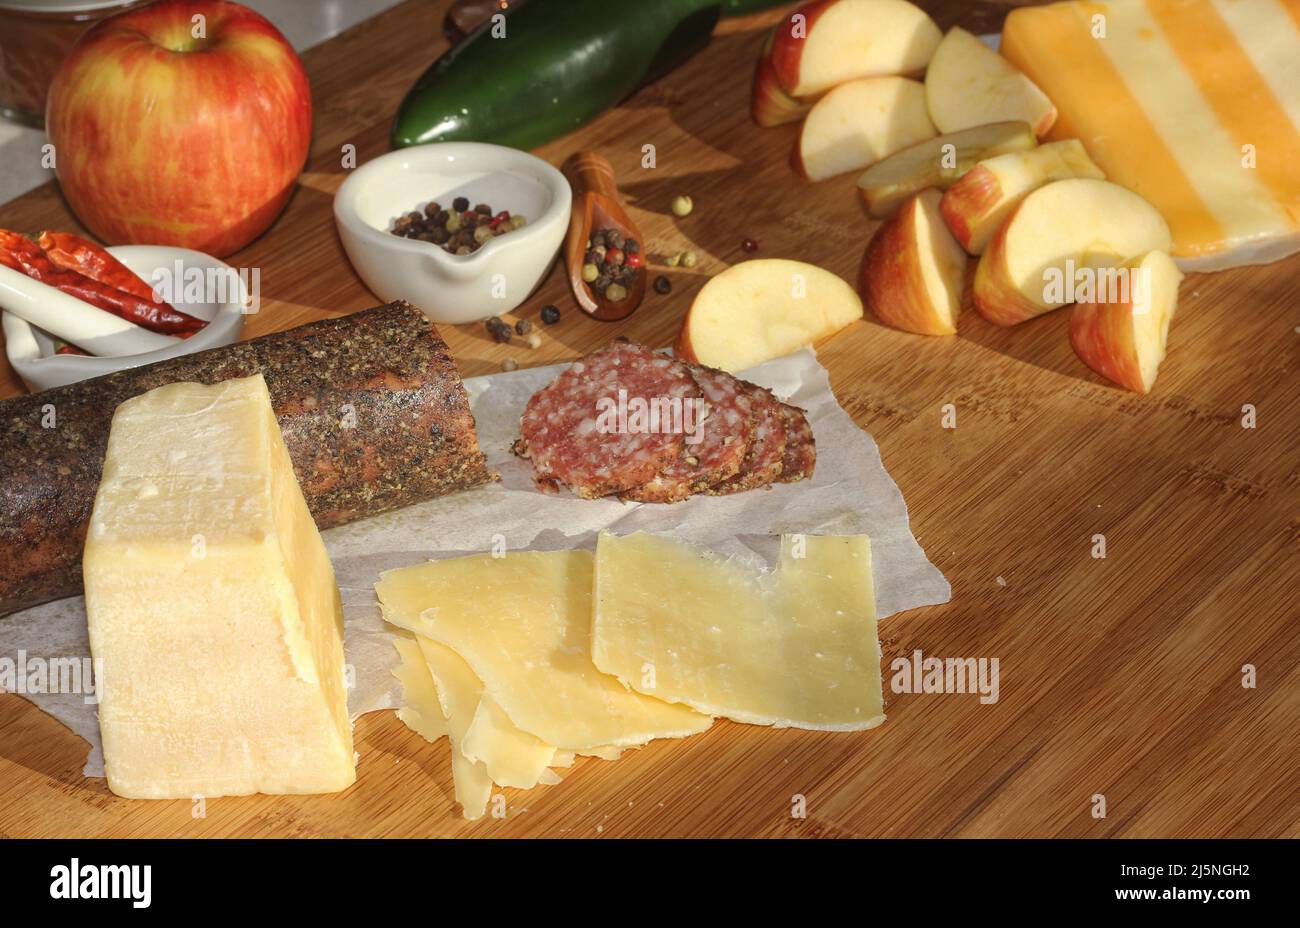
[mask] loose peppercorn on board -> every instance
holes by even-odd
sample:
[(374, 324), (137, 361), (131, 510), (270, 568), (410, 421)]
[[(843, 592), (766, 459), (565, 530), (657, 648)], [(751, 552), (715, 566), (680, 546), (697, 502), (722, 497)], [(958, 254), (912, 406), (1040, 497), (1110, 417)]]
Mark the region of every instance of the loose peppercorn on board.
[(1300, 251), (1300, 0), (1072, 0), (1011, 12), (1003, 29), (1001, 51), (1054, 100), (1060, 114), (1052, 138), (1079, 138), (1108, 177), (1145, 197), (1163, 213), (1174, 235), (1174, 256), (1184, 268), (1206, 270), (1266, 262)]
[[(894, 836), (1300, 835), (1300, 760), (1289, 747), (1297, 727), (1300, 651), (1294, 620), (1300, 557), (1295, 544), (1300, 257), (1269, 265), (1186, 277), (1157, 392), (1136, 398), (1090, 374), (1069, 348), (1069, 315), (1054, 312), (1006, 331), (965, 307), (956, 337), (922, 338), (884, 328), (871, 315), (817, 345), (841, 405), (875, 438), (910, 507), (913, 532), (954, 586), (952, 602), (880, 621), (886, 724), (858, 733), (759, 728), (722, 720), (687, 740), (655, 741), (613, 763), (579, 757), (555, 788), (504, 791), (512, 815), (465, 822), (451, 793), (451, 756), (384, 711), (356, 722), (357, 783), (335, 796), (212, 799), (200, 820), (186, 801), (139, 802), (114, 797), (103, 782), (81, 777), (86, 745), (18, 695), (0, 697), (0, 832), (7, 835)], [(497, 343), (481, 326), (439, 327), (464, 377), (494, 373), (510, 358), (522, 367), (573, 361), (621, 336), (654, 347), (671, 345), (691, 300), (710, 276), (747, 257), (742, 240), (758, 244), (754, 256), (809, 260), (852, 282), (873, 229), (850, 174), (815, 185), (799, 181), (788, 166), (798, 124), (762, 129), (749, 120), (750, 79), (766, 33), (790, 8), (724, 21), (706, 51), (583, 129), (536, 151), (555, 166), (576, 151), (596, 150), (611, 160), (649, 254), (696, 251), (697, 266), (648, 269), (671, 278), (671, 294), (653, 293), (627, 321), (606, 325), (580, 317), (558, 266), (512, 319), (530, 319), (542, 346)], [(248, 338), (364, 309), (377, 303), (350, 269), (333, 229), (332, 196), (343, 180), (340, 147), (355, 144), (358, 164), (383, 153), (399, 97), (439, 52), (444, 2), (407, 1), (304, 55), (317, 107), (312, 153), (290, 206), (268, 232), (229, 261), (262, 270), (263, 309), (246, 321)], [(1000, 700), (895, 691), (891, 664), (923, 656), (1000, 659)], [(27, 230), (80, 228), (51, 183), (0, 208), (0, 227)], [(1000, 32), (1006, 3), (923, 2), (942, 29), (959, 24), (978, 36)], [(669, 205), (677, 194), (694, 198), (690, 216), (674, 218)], [(21, 393), (15, 373), (0, 363), (0, 391)], [(1095, 793), (1107, 796), (1107, 818), (1089, 814)], [(807, 818), (789, 815), (795, 793), (807, 798)], [(555, 326), (540, 322), (548, 303), (562, 313)], [(642, 167), (645, 144), (655, 145), (655, 168)], [(1255, 668), (1256, 687), (1242, 688), (1246, 664)]]

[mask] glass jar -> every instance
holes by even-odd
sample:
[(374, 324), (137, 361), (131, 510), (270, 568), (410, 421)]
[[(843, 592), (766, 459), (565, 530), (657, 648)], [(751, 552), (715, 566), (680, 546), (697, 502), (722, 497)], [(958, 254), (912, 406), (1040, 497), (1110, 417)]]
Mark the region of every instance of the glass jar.
[(57, 68), (82, 33), (94, 23), (145, 0), (0, 0), (0, 116), (38, 129), (43, 126), (47, 92)]

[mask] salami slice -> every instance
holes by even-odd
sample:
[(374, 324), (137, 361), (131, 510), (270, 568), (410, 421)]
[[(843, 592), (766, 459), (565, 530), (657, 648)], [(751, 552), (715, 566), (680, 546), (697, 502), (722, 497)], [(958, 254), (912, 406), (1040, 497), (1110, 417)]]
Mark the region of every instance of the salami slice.
[(786, 426), (780, 403), (768, 389), (741, 381), (751, 398), (756, 419), (754, 436), (740, 469), (736, 475), (708, 488), (705, 492), (711, 495), (726, 495), (769, 485), (780, 477), (784, 463), (784, 451), (786, 440)]
[(684, 447), (683, 418), (686, 401), (699, 401), (702, 392), (683, 363), (632, 343), (615, 343), (578, 361), (530, 399), (521, 421), (522, 453), (532, 461), (538, 488), (551, 491), (567, 485), (577, 496), (589, 499), (626, 491), (652, 480), (658, 472), (680, 456)]
[(783, 482), (795, 482), (812, 476), (815, 468), (816, 458), (815, 440), (811, 427), (803, 410), (788, 404), (780, 404), (786, 430), (786, 440), (784, 449), (782, 470), (779, 480)]
[(726, 372), (697, 365), (688, 365), (690, 373), (701, 390), (706, 407), (706, 413), (695, 434), (700, 437), (694, 441), (688, 434), (681, 454), (650, 481), (623, 494), (624, 499), (642, 502), (670, 503), (679, 501), (731, 477), (739, 472), (755, 430), (753, 400), (745, 384)]

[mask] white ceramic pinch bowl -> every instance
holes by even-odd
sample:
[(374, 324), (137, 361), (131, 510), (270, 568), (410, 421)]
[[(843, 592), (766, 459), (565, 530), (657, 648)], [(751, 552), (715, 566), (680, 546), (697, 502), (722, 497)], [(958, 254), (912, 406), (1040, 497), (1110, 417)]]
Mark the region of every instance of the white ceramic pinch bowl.
[[(335, 196), (334, 211), (339, 234), (349, 259), (366, 285), (383, 301), (404, 300), (420, 308), (435, 323), (457, 324), (473, 322), (510, 311), (522, 303), (542, 280), (556, 258), (567, 229), (572, 202), (571, 188), (562, 174), (543, 160), (516, 149), (486, 143), (434, 143), (401, 149), (369, 161), (350, 174)], [(435, 200), (445, 208), (462, 195), (473, 205), (485, 202), (496, 213), (504, 211), (527, 218), (527, 225), (494, 238), (469, 255), (457, 256), (432, 243), (398, 236), (389, 231), (398, 218)]]
[(245, 314), (243, 305), (247, 300), (235, 272), (225, 263), (209, 255), (189, 249), (149, 245), (113, 246), (106, 250), (148, 283), (156, 271), (164, 269), (173, 274), (178, 261), (186, 274), (195, 268), (218, 271), (229, 276), (224, 300), (209, 302), (173, 302), (177, 310), (207, 321), (207, 325), (189, 338), (169, 340), (165, 347), (143, 352), (113, 356), (87, 356), (56, 353), (55, 341), (50, 335), (11, 312), (4, 311), (2, 321), (6, 353), (10, 363), (30, 390), (39, 391), (130, 368), (233, 343), (240, 338)]

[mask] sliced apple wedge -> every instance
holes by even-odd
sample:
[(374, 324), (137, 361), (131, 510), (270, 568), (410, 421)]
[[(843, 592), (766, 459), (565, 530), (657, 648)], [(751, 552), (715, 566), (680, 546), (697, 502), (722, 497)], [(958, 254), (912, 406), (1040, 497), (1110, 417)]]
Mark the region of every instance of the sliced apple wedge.
[(771, 54), (776, 74), (785, 91), (793, 97), (814, 96), (850, 80), (871, 76), (917, 74), (924, 70), (943, 35), (927, 13), (905, 0), (822, 0), (800, 6), (777, 27)]
[(1094, 164), (1079, 140), (1072, 139), (1045, 144), (1033, 150), (1004, 154), (981, 161), (952, 185), (944, 195), (940, 209), (951, 231), (966, 250), (973, 255), (981, 254), (990, 238), (1018, 202), (1034, 190), (1050, 182), (1072, 178), (1104, 179), (1104, 173)]
[(1017, 205), (991, 239), (978, 264), (974, 286), (974, 303), (979, 312), (993, 323), (1013, 325), (1072, 302), (1073, 281), (1078, 272), (1114, 267), (1150, 251), (1171, 251), (1172, 245), (1169, 227), (1158, 211), (1140, 196), (1116, 184), (1102, 180), (1082, 178), (1052, 182), (1029, 194)]
[(1039, 138), (1045, 135), (1056, 121), (1057, 111), (1046, 95), (1026, 76), (970, 32), (954, 26), (945, 36), (935, 51), (926, 74), (925, 83), (931, 118), (941, 132), (950, 132), (990, 122), (1016, 120), (1029, 123)]
[(818, 181), (849, 171), (860, 170), (899, 150), (936, 134), (925, 107), (924, 88), (919, 82), (901, 77), (874, 77), (843, 83), (817, 101), (806, 118), (792, 158), (793, 167), (808, 180)]
[(815, 98), (796, 98), (786, 92), (777, 78), (770, 54), (774, 34), (769, 34), (755, 70), (751, 94), (751, 115), (755, 123), (763, 127), (772, 127), (799, 120), (811, 109)]
[(1155, 381), (1159, 365), (1165, 356), (1169, 325), (1175, 311), (1182, 272), (1165, 252), (1154, 251), (1116, 270), (1124, 276), (1116, 278), (1106, 294), (1096, 293), (1097, 299), (1077, 303), (1072, 310), (1070, 333), (1071, 343), (1078, 357), (1096, 373), (1122, 386), (1141, 394), (1148, 393)]
[(674, 347), (679, 356), (689, 361), (736, 372), (808, 345), (863, 317), (863, 304), (852, 287), (837, 276), (815, 265), (784, 259), (758, 259), (740, 263), (713, 277), (697, 294), (685, 318)]
[(1028, 150), (1037, 146), (1037, 139), (1027, 123), (1012, 121), (981, 126), (959, 132), (936, 136), (903, 149), (870, 166), (859, 178), (857, 184), (873, 218), (886, 218), (913, 195), (929, 187), (945, 189), (953, 184), (980, 161), (1002, 153)]
[(938, 190), (927, 189), (908, 200), (899, 211), (877, 230), (866, 252), (862, 266), (861, 289), (865, 303), (884, 324), (901, 330), (926, 335), (952, 335), (956, 330), (967, 256), (944, 224), (938, 208), (941, 196)]

